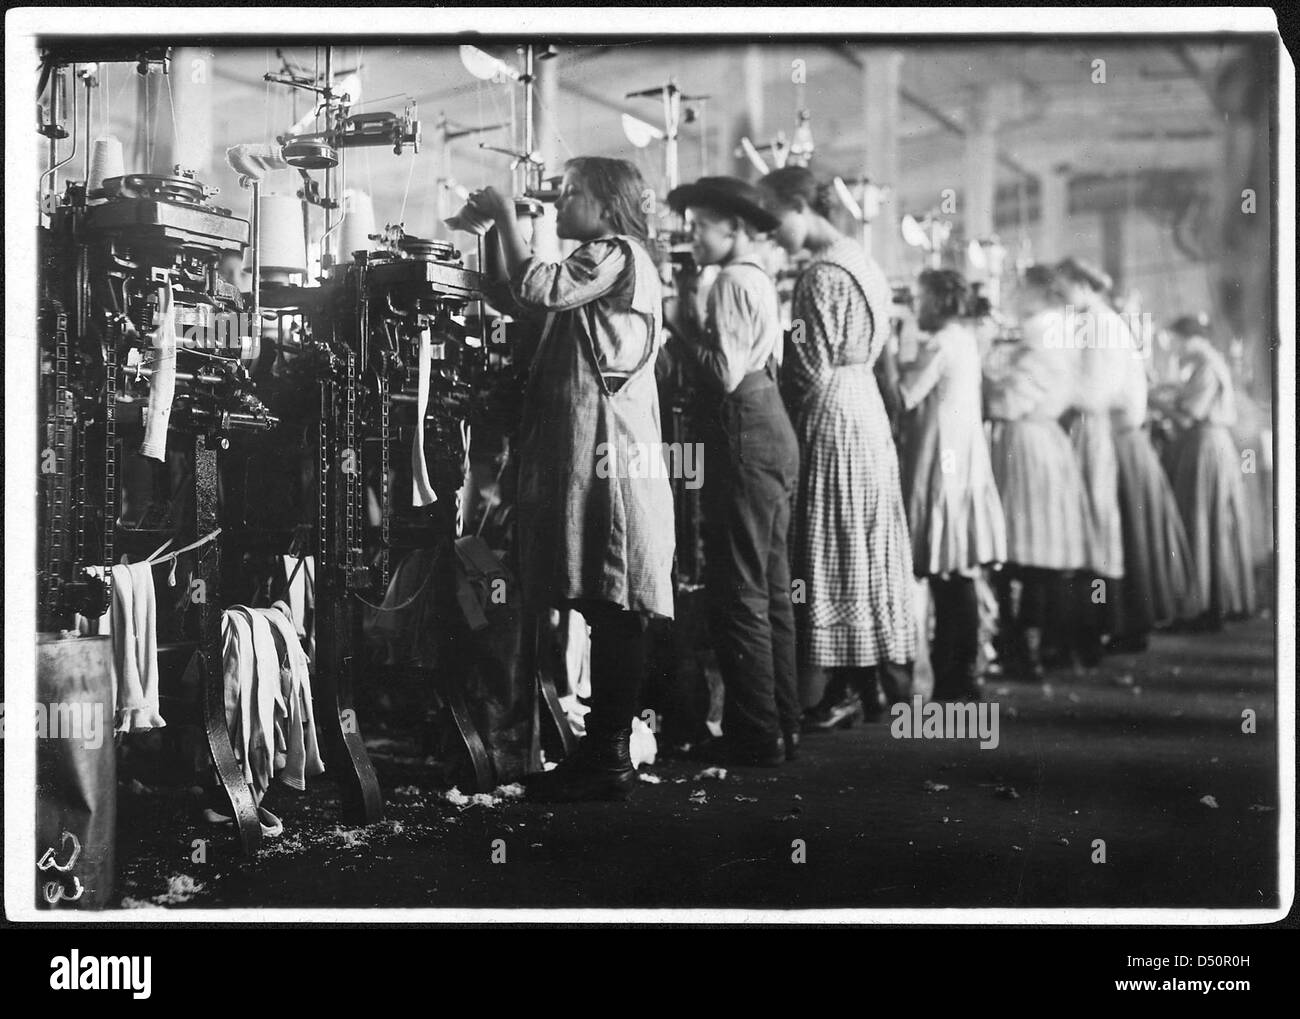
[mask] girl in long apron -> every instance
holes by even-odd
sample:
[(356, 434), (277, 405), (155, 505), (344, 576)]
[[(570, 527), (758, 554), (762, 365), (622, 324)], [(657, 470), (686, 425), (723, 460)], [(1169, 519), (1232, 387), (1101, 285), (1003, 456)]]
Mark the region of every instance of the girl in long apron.
[(920, 275), (919, 327), (932, 335), (916, 361), (901, 368), (899, 386), (903, 407), (915, 415), (910, 441), (901, 452), (903, 484), (913, 548), (913, 573), (929, 580), (935, 611), (935, 631), (931, 657), (935, 677), (934, 700), (978, 699), (980, 616), (976, 580), (985, 565), (1001, 564), (1006, 559), (1006, 527), (983, 430), (980, 355), (975, 332), (963, 321), (969, 298), (965, 280), (952, 270), (928, 270)]
[(1075, 577), (1073, 625), (1070, 639), (1072, 655), (1083, 665), (1098, 665), (1107, 636), (1114, 631), (1124, 565), (1123, 530), (1119, 504), (1119, 477), (1111, 426), (1111, 411), (1121, 403), (1126, 364), (1134, 356), (1136, 344), (1123, 321), (1105, 299), (1111, 280), (1097, 269), (1069, 257), (1056, 265), (1057, 287), (1066, 300), (1067, 336), (1075, 349), (1078, 369), (1068, 428), (1084, 485), (1086, 516), (1086, 569)]
[(1066, 324), (1051, 268), (1036, 265), (1026, 270), (1016, 295), (1023, 339), (1005, 371), (986, 379), (986, 406), (993, 426), (990, 441), (992, 468), (1002, 502), (1007, 534), (1006, 566), (999, 576), (1000, 628), (1000, 659), (1011, 677), (1041, 681), (1043, 631), (1069, 614), (1068, 585), (1070, 576), (1085, 566), (1087, 553), (1083, 482), (1068, 437), (1058, 421), (1073, 399), (1077, 361), (1065, 338)]
[(520, 582), (525, 598), (532, 609), (577, 608), (591, 625), (591, 708), (579, 749), (553, 770), (526, 778), (528, 798), (552, 801), (625, 798), (636, 781), (628, 744), (647, 665), (649, 617), (672, 617), (673, 508), (667, 471), (648, 469), (649, 457), (662, 455), (659, 404), (653, 369), (661, 341), (662, 296), (659, 275), (645, 248), (644, 183), (636, 168), (623, 160), (583, 157), (569, 161), (556, 214), (558, 236), (583, 242), (564, 262), (551, 263), (532, 256), (517, 226), (513, 200), (487, 187), (471, 197), (473, 208), (494, 221), (513, 299), (523, 308), (547, 313), (547, 326), (531, 360), (521, 419), (517, 502)]
[(1243, 460), (1229, 430), (1237, 417), (1230, 370), (1222, 354), (1207, 340), (1208, 328), (1197, 318), (1185, 317), (1175, 322), (1169, 330), (1177, 345), (1186, 377), (1177, 396), (1175, 410), (1185, 431), (1177, 446), (1173, 470), (1173, 489), (1187, 532), (1205, 611), (1200, 623), (1207, 628), (1219, 628), (1223, 620), (1248, 616), (1256, 610), (1256, 595), (1250, 555), (1249, 515), (1243, 484)]
[(1171, 486), (1150, 439), (1146, 423), (1148, 387), (1146, 348), (1127, 360), (1122, 402), (1112, 410), (1112, 430), (1117, 462), (1125, 563), (1115, 630), (1107, 649), (1120, 652), (1145, 650), (1151, 630), (1194, 619), (1202, 609), (1187, 537)]

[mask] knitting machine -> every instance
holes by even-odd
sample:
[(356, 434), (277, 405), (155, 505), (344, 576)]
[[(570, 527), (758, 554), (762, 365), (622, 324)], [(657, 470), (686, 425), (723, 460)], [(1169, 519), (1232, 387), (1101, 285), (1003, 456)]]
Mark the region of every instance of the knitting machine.
[[(162, 709), (169, 721), (203, 727), (246, 850), (256, 849), (261, 837), (253, 796), (243, 778), (226, 724), (220, 626), (224, 592), (230, 579), (221, 551), (235, 533), (221, 500), (221, 477), (238, 467), (232, 445), (241, 435), (264, 435), (279, 423), (258, 398), (252, 368), (258, 351), (242, 294), (223, 275), (223, 260), (241, 258), (249, 242), (249, 224), (211, 202), (215, 192), (179, 166), (169, 174), (127, 173), (97, 145), (90, 153), (90, 93), (97, 85), (97, 65), (86, 61), (135, 60), (140, 74), (168, 67), (169, 53), (95, 48), (45, 51), (41, 89), (49, 95), (42, 132), (52, 140), (38, 241), (41, 456), (41, 510), (38, 527), (38, 627), (46, 631), (90, 630), (111, 605), (110, 572), (117, 561), (172, 563), (171, 573), (157, 572), (156, 592), (175, 591), (161, 600), (156, 629)], [(85, 88), (86, 173), (57, 190), (59, 168), (57, 139), (71, 137), (74, 156), (82, 119), (62, 96), (69, 70)]]
[[(46, 509), (41, 577), (43, 628), (67, 627), (75, 613), (98, 616), (107, 606), (107, 586), (85, 574), (88, 565), (112, 566), (120, 525), (140, 522), (123, 519), (119, 472), (123, 459), (139, 448), (152, 385), (159, 372), (167, 372), (174, 387), (169, 428), (203, 450), (212, 470), (194, 469), (211, 480), (210, 507), (200, 491), (197, 516), (215, 520), (215, 456), (238, 430), (267, 431), (277, 423), (255, 395), (249, 367), (252, 346), (240, 292), (219, 277), (218, 262), (228, 253), (240, 255), (248, 240), (248, 223), (209, 203), (210, 192), (179, 167), (174, 176), (132, 175), (106, 179), (101, 187), (88, 191), (85, 182), (71, 182), (41, 234), (41, 285), (42, 393), (49, 454), (45, 465)], [(177, 513), (160, 513), (154, 529), (181, 528)], [(175, 367), (163, 366), (174, 348)]]
[[(316, 499), (310, 510), (316, 557), (317, 699), (324, 698), (331, 709), (317, 715), (355, 719), (351, 685), (363, 660), (363, 610), (381, 611), (396, 556), (413, 549), (449, 548), (457, 533), (457, 492), (461, 488), (473, 389), (485, 363), (485, 343), (469, 329), (464, 312), (481, 297), (481, 275), (466, 269), (450, 243), (414, 238), (392, 225), (373, 238), (380, 250), (354, 252), (351, 259), (328, 268), (318, 286), (275, 286), (262, 289), (262, 311), (271, 321), (272, 345), (288, 357), (281, 381), (288, 393), (312, 392), (302, 420), (311, 434), (306, 445), (313, 451)], [(377, 820), (381, 807), (380, 790), (354, 723), (325, 735), (346, 762), (345, 810), (360, 820)], [(454, 578), (434, 585), (438, 592), (455, 590)]]

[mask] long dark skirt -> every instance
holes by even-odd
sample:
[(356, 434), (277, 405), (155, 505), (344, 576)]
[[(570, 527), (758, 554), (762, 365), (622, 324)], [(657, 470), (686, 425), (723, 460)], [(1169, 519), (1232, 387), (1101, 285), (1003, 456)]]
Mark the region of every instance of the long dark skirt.
[(1114, 434), (1119, 480), (1119, 493), (1123, 532), (1125, 570), (1117, 616), (1116, 636), (1139, 636), (1153, 629), (1196, 618), (1204, 609), (1187, 536), (1174, 494), (1145, 429), (1132, 429)]
[(1227, 427), (1202, 423), (1190, 430), (1179, 444), (1173, 477), (1173, 490), (1187, 535), (1197, 580), (1208, 614), (1215, 619), (1247, 615), (1255, 611), (1256, 599), (1250, 552), (1249, 513), (1244, 492), (1241, 462), (1234, 442)]

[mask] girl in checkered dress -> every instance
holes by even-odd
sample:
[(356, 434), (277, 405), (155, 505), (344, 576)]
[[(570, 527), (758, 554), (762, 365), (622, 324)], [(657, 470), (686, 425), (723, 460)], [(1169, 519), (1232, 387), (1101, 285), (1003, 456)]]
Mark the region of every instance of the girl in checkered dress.
[(786, 167), (762, 180), (772, 211), (782, 220), (774, 238), (790, 253), (807, 249), (814, 258), (795, 286), (791, 332), (782, 371), (782, 387), (801, 446), (801, 471), (792, 523), (791, 564), (799, 637), (803, 703), (820, 702), (808, 718), (810, 728), (822, 728), (853, 718), (861, 696), (869, 713), (879, 712), (878, 683), (883, 681), (890, 700), (906, 696), (907, 674), (917, 646), (912, 604), (911, 545), (891, 429), (873, 367), (889, 336), (890, 289), (883, 273), (858, 244), (841, 235), (829, 221), (833, 191), (802, 167)]

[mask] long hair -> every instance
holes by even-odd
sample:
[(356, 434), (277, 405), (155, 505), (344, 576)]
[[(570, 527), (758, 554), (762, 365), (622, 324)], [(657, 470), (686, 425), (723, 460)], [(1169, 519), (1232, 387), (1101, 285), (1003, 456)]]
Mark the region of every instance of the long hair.
[(583, 156), (566, 161), (565, 168), (577, 174), (593, 197), (605, 207), (607, 218), (616, 233), (631, 236), (644, 246), (648, 246), (649, 236), (645, 207), (647, 196), (653, 195), (636, 166), (625, 160), (605, 157)]
[(934, 309), (937, 316), (946, 322), (952, 319), (965, 317), (969, 312), (969, 287), (961, 274), (951, 269), (927, 269), (920, 274), (919, 285), (936, 298)]
[(764, 192), (772, 211), (797, 209), (801, 203), (825, 219), (832, 216), (834, 184), (818, 181), (814, 174), (805, 167), (787, 166), (765, 175), (758, 183)]

